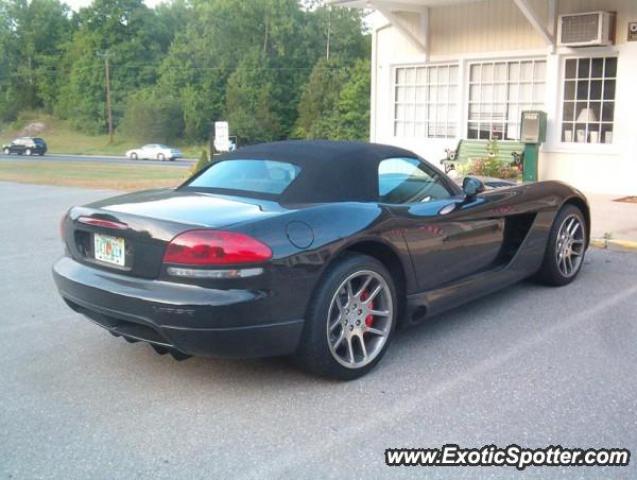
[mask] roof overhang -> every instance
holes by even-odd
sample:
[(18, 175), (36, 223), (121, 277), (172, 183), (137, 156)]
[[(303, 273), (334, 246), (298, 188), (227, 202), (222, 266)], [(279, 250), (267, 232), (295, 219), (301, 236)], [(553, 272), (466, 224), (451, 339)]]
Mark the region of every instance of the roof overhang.
[[(485, 0), (329, 0), (330, 5), (348, 8), (373, 9), (379, 12), (409, 41), (428, 58), (429, 52), (428, 40), (429, 30), (429, 9), (451, 5), (474, 3)], [(548, 0), (548, 21), (544, 22), (541, 17), (528, 0), (512, 0), (531, 25), (542, 38), (548, 47), (554, 50), (555, 42), (557, 0)], [(407, 23), (400, 13), (410, 13), (419, 15), (420, 20), (418, 31), (414, 31)]]
[(330, 4), (337, 6), (349, 7), (350, 8), (368, 8), (372, 9), (376, 8), (373, 4), (380, 3), (396, 6), (396, 8), (400, 7), (404, 11), (410, 11), (420, 9), (423, 7), (433, 7), (475, 2), (483, 0), (397, 0), (383, 0), (379, 2), (375, 0), (330, 0)]

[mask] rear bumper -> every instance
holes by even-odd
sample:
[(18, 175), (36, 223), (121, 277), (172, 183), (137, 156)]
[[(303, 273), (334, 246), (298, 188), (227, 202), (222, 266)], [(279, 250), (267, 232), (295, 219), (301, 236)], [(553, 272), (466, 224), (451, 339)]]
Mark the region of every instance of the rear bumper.
[(116, 336), (121, 336), (130, 341), (142, 341), (154, 345), (158, 351), (174, 351), (189, 355), (244, 358), (282, 355), (292, 353), (297, 347), (303, 326), (303, 319), (274, 321), (270, 318), (268, 306), (273, 300), (271, 294), (261, 291), (235, 289), (231, 290), (218, 290), (183, 284), (135, 278), (103, 271), (81, 264), (68, 257), (63, 257), (53, 266), (53, 275), (60, 294), (71, 308), (84, 315)]

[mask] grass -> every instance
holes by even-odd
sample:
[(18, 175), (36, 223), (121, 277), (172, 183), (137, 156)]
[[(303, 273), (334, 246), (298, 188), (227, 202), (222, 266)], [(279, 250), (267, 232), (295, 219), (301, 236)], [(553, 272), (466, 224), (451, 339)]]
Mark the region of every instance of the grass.
[[(49, 153), (88, 155), (113, 155), (122, 156), (127, 150), (140, 147), (144, 143), (153, 143), (149, 142), (141, 142), (128, 139), (115, 135), (113, 144), (109, 143), (109, 135), (90, 135), (77, 131), (67, 121), (61, 120), (51, 115), (38, 112), (26, 112), (21, 114), (18, 120), (12, 124), (0, 126), (0, 144), (8, 143), (15, 138), (24, 134), (23, 129), (31, 123), (38, 122), (44, 124), (45, 128), (42, 132), (31, 135), (43, 137), (47, 143)], [(175, 145), (180, 148), (186, 158), (198, 158), (205, 146), (179, 144)]]
[(33, 162), (19, 161), (0, 161), (0, 181), (56, 185), (125, 190), (133, 190), (177, 186), (189, 176), (189, 169), (183, 168), (145, 165), (109, 164), (89, 162), (50, 162), (33, 160)]

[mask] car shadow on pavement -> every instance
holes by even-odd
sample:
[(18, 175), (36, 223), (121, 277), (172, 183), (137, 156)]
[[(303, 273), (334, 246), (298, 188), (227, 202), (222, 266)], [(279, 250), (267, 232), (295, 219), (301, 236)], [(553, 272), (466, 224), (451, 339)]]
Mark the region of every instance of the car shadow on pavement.
[[(459, 359), (468, 359), (467, 346), (471, 345), (470, 361), (475, 363), (490, 355), (500, 342), (514, 342), (528, 330), (528, 322), (523, 312), (531, 305), (537, 303), (538, 296), (549, 294), (552, 289), (525, 282), (476, 300), (450, 311), (431, 318), (418, 325), (398, 331), (387, 354), (379, 366), (368, 375), (352, 383), (371, 383), (377, 377), (392, 377), (410, 370), (421, 375), (429, 375), (432, 382), (440, 375), (440, 366), (445, 365), (445, 375), (449, 374), (449, 366), (456, 365)], [(230, 387), (293, 389), (310, 385), (338, 384), (343, 382), (318, 378), (298, 370), (290, 359), (284, 357), (242, 360), (207, 358), (192, 358), (182, 361), (176, 361), (169, 355), (158, 356), (150, 346), (140, 343), (130, 345), (119, 339), (110, 339), (104, 346), (102, 354), (113, 369), (130, 369), (131, 364), (135, 365), (135, 370), (148, 379), (168, 376), (185, 388), (199, 388), (205, 385), (215, 389)]]
[[(578, 282), (561, 288), (546, 287), (527, 281), (512, 286), (428, 319), (417, 325), (398, 331), (387, 354), (377, 368), (364, 377), (348, 384), (353, 385), (372, 385), (380, 379), (405, 384), (410, 376), (425, 378), (433, 384), (463, 372), (467, 365), (475, 365), (487, 360), (499, 351), (525, 341), (530, 336), (554, 325), (566, 298), (575, 296), (564, 294), (574, 292), (584, 287), (589, 276), (584, 269)], [(242, 360), (207, 358), (191, 358), (178, 362), (168, 355), (158, 356), (150, 346), (140, 343), (130, 345), (119, 339), (112, 338), (99, 343), (101, 352), (97, 353), (107, 363), (103, 367), (141, 376), (150, 390), (167, 379), (185, 389), (255, 389), (302, 390), (311, 386), (346, 384), (338, 381), (319, 378), (297, 369), (289, 359), (284, 357)]]

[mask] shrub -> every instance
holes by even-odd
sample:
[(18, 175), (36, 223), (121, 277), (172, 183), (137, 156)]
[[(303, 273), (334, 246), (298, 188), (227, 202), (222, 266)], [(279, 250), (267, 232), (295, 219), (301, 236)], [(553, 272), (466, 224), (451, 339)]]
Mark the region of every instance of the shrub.
[(170, 97), (159, 97), (152, 92), (142, 91), (130, 97), (123, 120), (118, 130), (124, 136), (134, 139), (143, 143), (149, 142), (170, 143), (182, 136), (184, 128), (183, 115), (181, 106), (178, 100)]
[(520, 179), (521, 175), (517, 167), (510, 163), (504, 162), (498, 159), (499, 150), (499, 146), (496, 139), (493, 139), (488, 142), (486, 147), (487, 153), (486, 157), (471, 160), (465, 164), (460, 166), (459, 171), (462, 175), (472, 175), (505, 179)]
[(209, 165), (210, 162), (208, 153), (206, 150), (202, 150), (199, 158), (195, 165), (191, 168), (191, 173), (194, 174), (198, 172), (204, 168)]

